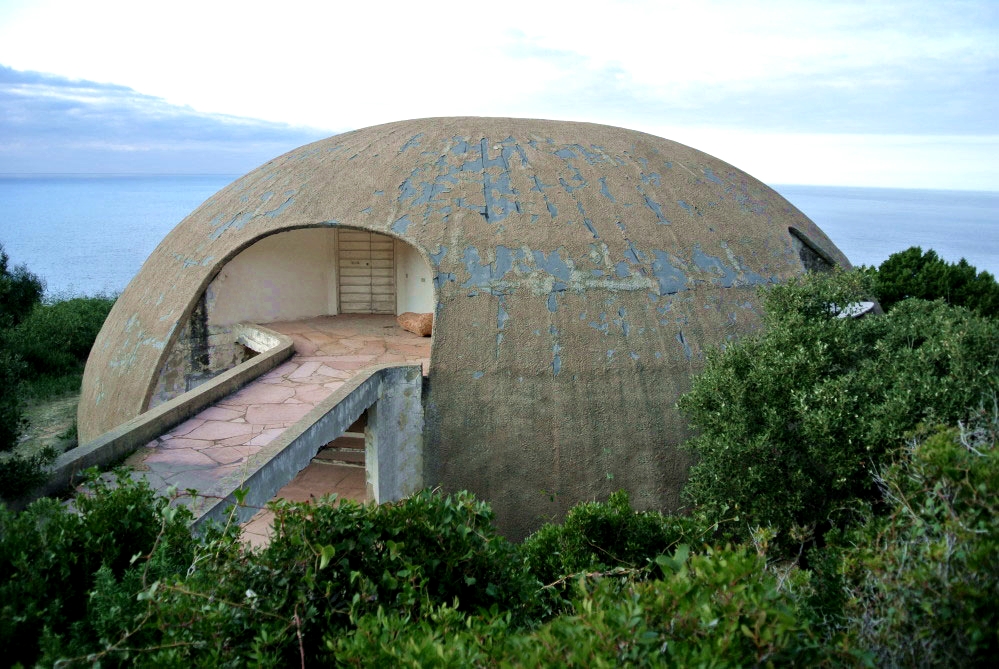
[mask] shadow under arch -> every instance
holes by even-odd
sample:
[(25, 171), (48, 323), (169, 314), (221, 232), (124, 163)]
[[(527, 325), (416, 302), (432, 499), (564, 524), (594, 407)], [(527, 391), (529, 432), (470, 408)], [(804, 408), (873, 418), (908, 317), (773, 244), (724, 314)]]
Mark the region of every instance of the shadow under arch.
[[(146, 389), (142, 406), (144, 411), (191, 389), (247, 359), (252, 353), (236, 342), (231, 328), (239, 322), (266, 323), (342, 314), (345, 279), (353, 292), (359, 289), (356, 267), (352, 269), (354, 276), (346, 276), (342, 270), (348, 254), (356, 254), (357, 238), (368, 237), (377, 257), (370, 259), (369, 268), (379, 275), (371, 280), (382, 285), (376, 287), (381, 309), (366, 311), (355, 304), (350, 313), (377, 313), (397, 315), (405, 312), (436, 313), (439, 298), (429, 251), (410, 240), (391, 233), (362, 226), (319, 222), (266, 231), (244, 242), (215, 263), (193, 296), (170, 336)], [(391, 290), (392, 309), (385, 309), (385, 282)]]

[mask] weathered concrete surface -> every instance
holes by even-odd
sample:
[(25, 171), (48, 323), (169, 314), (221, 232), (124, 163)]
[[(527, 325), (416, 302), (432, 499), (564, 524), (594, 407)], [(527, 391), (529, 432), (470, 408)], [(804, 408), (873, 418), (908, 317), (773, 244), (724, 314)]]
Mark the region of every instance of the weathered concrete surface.
[(517, 537), (576, 503), (625, 487), (640, 507), (676, 508), (688, 463), (676, 449), (687, 430), (672, 406), (702, 364), (703, 351), (758, 326), (756, 287), (801, 273), (807, 263), (850, 263), (814, 224), (768, 187), (730, 165), (689, 147), (634, 131), (589, 124), (517, 119), (445, 118), (408, 121), (354, 131), (305, 146), (269, 162), (216, 194), (169, 233), (116, 303), (87, 364), (78, 424), (84, 439), (131, 418), (146, 408), (160, 368), (209, 283), (230, 258), (264, 236), (304, 226), (350, 226), (396, 236), (416, 248), (434, 270), (437, 301), (426, 422), (424, 482), (450, 490), (469, 488), (493, 504), (504, 532)]
[(401, 500), (424, 488), (423, 432), (424, 428), (424, 411), (422, 401), (422, 371), (418, 366), (387, 371), (380, 387), (379, 400), (368, 409), (365, 433), (367, 484), (368, 496), (378, 503)]

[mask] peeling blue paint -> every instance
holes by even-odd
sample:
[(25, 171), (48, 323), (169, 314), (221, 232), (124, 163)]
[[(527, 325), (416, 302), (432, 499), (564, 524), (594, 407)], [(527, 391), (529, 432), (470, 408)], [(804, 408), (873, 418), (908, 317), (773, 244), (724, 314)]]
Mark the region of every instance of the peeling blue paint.
[(624, 252), (625, 258), (632, 264), (643, 264), (646, 260), (646, 255), (635, 247), (633, 243), (628, 239), (628, 247)]
[(483, 377), (484, 376), (484, 372), (480, 371), (477, 371), (473, 372), (472, 377), (474, 379), (479, 379)]
[(407, 149), (419, 146), (420, 144), (419, 140), (422, 138), (424, 133), (419, 133), (409, 139), (399, 150), (400, 154), (406, 151)]
[(615, 264), (615, 273), (618, 278), (626, 278), (631, 276), (631, 272), (627, 263), (622, 261)]
[(674, 294), (686, 289), (687, 279), (683, 272), (678, 269), (671, 264), (667, 253), (659, 250), (653, 250), (653, 254), (655, 258), (652, 264), (652, 271), (659, 284), (660, 295)]
[(412, 223), (412, 222), (408, 215), (404, 215), (396, 220), (391, 227), (393, 231), (399, 234), (406, 234), (408, 228)]
[(710, 181), (718, 185), (723, 185), (723, 181), (719, 177), (715, 175), (710, 167), (704, 167), (703, 172), (706, 178)]
[(608, 349), (606, 355), (608, 360), (612, 359), (615, 353), (615, 349)]
[(620, 221), (616, 221), (615, 224), (622, 232), (625, 232), (627, 228), (625, 224), (624, 223)]
[(607, 177), (600, 177), (599, 180), (601, 187), (600, 191), (603, 196), (612, 202), (616, 202), (615, 198), (610, 192), (607, 183)]
[(546, 256), (543, 251), (534, 251), (532, 252), (536, 265), (541, 269), (551, 275), (563, 281), (570, 281), (571, 275), (569, 268), (564, 260), (561, 259), (559, 250), (555, 250)]
[(434, 280), (434, 284), (435, 288), (439, 291), (445, 282), (456, 282), (456, 276), (452, 273), (447, 273), (439, 272), (435, 274)]
[(648, 174), (642, 173), (640, 176), (641, 181), (647, 185), (654, 185), (661, 188), (662, 184), (661, 175), (657, 172), (653, 172)]
[(554, 292), (549, 293), (547, 300), (547, 307), (550, 313), (556, 313), (558, 306), (556, 297), (557, 293), (553, 291)]
[(675, 336), (676, 340), (680, 343), (683, 348), (684, 354), (687, 359), (691, 360), (693, 356), (691, 348), (684, 336), (681, 329)]
[(639, 355), (632, 351), (633, 352), (629, 352), (629, 356), (632, 360), (637, 361), (639, 360)]
[(439, 244), (438, 248), (439, 250), (433, 253), (428, 254), (432, 263), (435, 267), (439, 267), (439, 265), (445, 255), (447, 251), (447, 247)]
[(658, 223), (664, 225), (669, 225), (670, 221), (665, 217), (660, 204), (648, 196), (640, 186), (636, 186), (636, 188), (643, 198), (645, 206), (656, 214)]
[(365, 214), (370, 214), (372, 210), (372, 208), (370, 207), (366, 207), (360, 211), (360, 213)]
[(693, 215), (699, 212), (696, 212), (695, 208), (683, 200), (678, 200), (678, 205), (689, 213)]
[(606, 274), (603, 270), (595, 269), (591, 269), (590, 272), (592, 276), (597, 277), (602, 277)]
[(373, 194), (376, 196), (382, 196), (384, 195), (384, 191), (382, 190), (375, 190)]

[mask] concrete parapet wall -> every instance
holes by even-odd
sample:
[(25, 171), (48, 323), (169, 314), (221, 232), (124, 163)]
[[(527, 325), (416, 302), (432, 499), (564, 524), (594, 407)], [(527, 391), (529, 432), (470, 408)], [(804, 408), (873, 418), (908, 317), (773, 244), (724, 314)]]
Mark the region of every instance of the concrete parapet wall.
[[(229, 517), (230, 507), (235, 507), (233, 521), (242, 522), (248, 520), (300, 471), (307, 466), (323, 446), (340, 436), (367, 410), (378, 417), (368, 428), (369, 450), (367, 463), (370, 490), (376, 502), (394, 501), (423, 488), (422, 453), (423, 441), (422, 370), (420, 366), (386, 364), (365, 369), (346, 382), (299, 421), (253, 456), (242, 471), (220, 482), (215, 490), (202, 491), (208, 504), (194, 507), (196, 528), (208, 521), (225, 522)], [(238, 506), (234, 490), (246, 490), (242, 505)]]
[(90, 441), (62, 454), (50, 468), (51, 474), (48, 482), (34, 492), (33, 497), (58, 493), (77, 482), (82, 471), (93, 466), (103, 467), (122, 459), (139, 447), (164, 433), (220, 399), (236, 391), (254, 379), (288, 359), (294, 352), (291, 338), (263, 327), (244, 323), (235, 327), (241, 339), (261, 347), (258, 355), (219, 375), (194, 389), (143, 413)]

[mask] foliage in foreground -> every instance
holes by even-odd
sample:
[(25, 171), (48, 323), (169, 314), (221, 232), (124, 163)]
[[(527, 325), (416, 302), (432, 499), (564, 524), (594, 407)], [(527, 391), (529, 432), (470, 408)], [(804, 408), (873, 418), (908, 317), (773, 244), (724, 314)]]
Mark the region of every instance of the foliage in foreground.
[(981, 411), (969, 423), (930, 431), (916, 440), (876, 477), (889, 512), (884, 515), (871, 514), (865, 524), (838, 537), (828, 552), (833, 560), (824, 562), (836, 572), (831, 584), (846, 595), (841, 622), (856, 644), (872, 653), (879, 666), (994, 666), (999, 654), (999, 504), (995, 493), (999, 488), (999, 411), (994, 404), (990, 411)]
[(701, 434), (687, 444), (699, 457), (684, 493), (707, 524), (731, 518), (723, 527), (725, 538), (747, 541), (754, 526), (768, 526), (778, 533), (777, 543), (792, 556), (813, 536), (850, 519), (857, 500), (876, 500), (878, 491), (868, 472), (884, 465), (890, 452), (921, 423), (953, 422), (999, 386), (999, 322), (941, 302), (906, 299), (885, 315), (859, 319), (838, 317), (831, 305), (844, 305), (867, 297), (869, 289), (861, 272), (819, 275), (773, 287), (764, 294), (765, 331), (709, 356), (704, 373), (694, 380), (692, 391), (681, 399), (680, 406)]
[[(578, 505), (565, 525), (550, 525), (519, 547), (494, 534), (490, 508), (464, 492), (450, 497), (428, 491), (392, 505), (276, 504), (276, 533), (270, 547), (255, 551), (238, 542), (237, 528), (213, 529), (199, 540), (186, 533), (187, 514), (154, 497), (145, 485), (124, 480), (118, 488), (99, 483), (89, 497), (75, 500), (80, 516), (51, 500), (42, 500), (18, 515), (0, 509), (0, 639), (11, 661), (69, 666), (297, 666), (323, 663), (350, 666), (687, 666), (834, 665), (991, 664), (997, 659), (999, 512), (992, 492), (999, 481), (996, 434), (999, 421), (992, 412), (991, 422), (930, 431), (883, 469), (878, 480), (884, 514), (867, 507), (862, 522), (816, 552), (816, 570), (769, 562), (765, 544), (712, 548), (697, 540), (693, 521), (633, 512), (620, 492), (612, 502)], [(562, 606), (552, 609), (532, 562), (546, 546), (561, 551), (566, 565)]]

